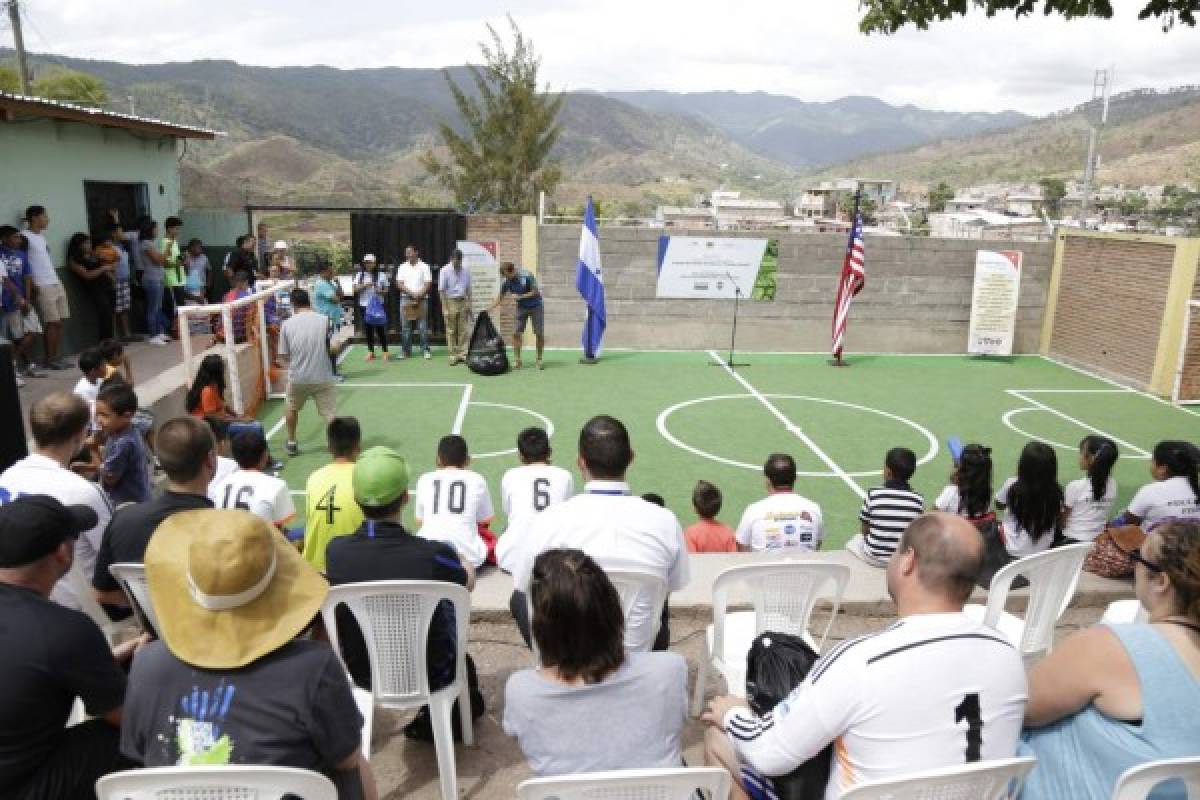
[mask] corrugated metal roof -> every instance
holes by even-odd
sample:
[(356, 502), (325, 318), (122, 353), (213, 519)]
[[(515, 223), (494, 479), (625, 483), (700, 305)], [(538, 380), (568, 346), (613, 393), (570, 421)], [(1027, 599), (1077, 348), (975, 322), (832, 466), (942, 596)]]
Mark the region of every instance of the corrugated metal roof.
[(209, 139), (226, 135), (224, 132), (152, 118), (127, 114), (44, 98), (0, 91), (0, 110), (29, 114), (42, 114), (48, 117), (88, 123), (106, 127), (117, 127), (154, 132), (186, 138), (202, 138)]

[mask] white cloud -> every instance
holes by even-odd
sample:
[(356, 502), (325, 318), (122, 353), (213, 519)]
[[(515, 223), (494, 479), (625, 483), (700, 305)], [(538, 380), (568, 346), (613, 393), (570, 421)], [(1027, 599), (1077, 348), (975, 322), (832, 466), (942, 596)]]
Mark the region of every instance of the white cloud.
[[(1113, 20), (1067, 20), (1037, 14), (1019, 21), (1004, 15), (989, 20), (979, 13), (920, 32), (908, 28), (891, 37), (860, 35), (856, 1), (802, 0), (786, 4), (771, 0), (693, 0), (687, 3), (611, 0), (607, 2), (510, 0), (510, 11), (543, 55), (543, 75), (556, 88), (768, 91), (820, 102), (847, 95), (874, 95), (888, 101), (949, 110), (1020, 110), (1037, 114), (1072, 106), (1090, 97), (1093, 69), (1116, 65), (1116, 90), (1147, 86), (1162, 88), (1200, 81), (1200, 30), (1181, 28), (1164, 34), (1159, 23), (1135, 19), (1145, 0), (1116, 0)], [(140, 63), (215, 57), (268, 66), (325, 64), (344, 68), (390, 66), (437, 67), (476, 59), (487, 21), (504, 31), (507, 25), (494, 4), (471, 0), (448, 3), (397, 3), (392, 0), (358, 0), (356, 4), (276, 0), (122, 0), (120, 13), (99, 13), (95, 0), (26, 0), (23, 4), (32, 23), (25, 37), (30, 50)]]

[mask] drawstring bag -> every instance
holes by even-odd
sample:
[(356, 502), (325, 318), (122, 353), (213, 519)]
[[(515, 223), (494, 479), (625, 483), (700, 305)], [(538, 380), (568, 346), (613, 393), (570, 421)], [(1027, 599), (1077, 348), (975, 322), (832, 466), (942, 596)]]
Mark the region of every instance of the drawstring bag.
[(478, 313), (469, 344), (469, 348), (466, 360), (468, 368), (475, 373), (483, 375), (499, 375), (508, 371), (509, 365), (504, 341), (485, 310)]
[[(746, 698), (752, 710), (760, 716), (771, 711), (804, 681), (819, 656), (801, 637), (785, 633), (765, 632), (755, 638), (747, 655)], [(769, 778), (770, 787), (762, 794), (780, 800), (819, 800), (824, 797), (830, 771), (832, 746), (828, 747), (787, 775)]]
[(378, 293), (374, 293), (369, 299), (364, 311), (363, 319), (365, 324), (375, 326), (386, 326), (388, 321), (387, 314), (383, 302)]

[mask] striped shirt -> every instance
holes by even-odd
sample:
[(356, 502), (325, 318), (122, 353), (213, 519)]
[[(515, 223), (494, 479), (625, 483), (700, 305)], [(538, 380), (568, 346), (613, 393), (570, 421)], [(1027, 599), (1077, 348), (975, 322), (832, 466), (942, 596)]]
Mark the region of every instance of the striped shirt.
[(833, 762), (825, 799), (833, 800), (858, 783), (893, 778), (908, 773), (1014, 756), (1028, 694), (1023, 662), (1012, 645), (996, 632), (958, 612), (910, 615), (878, 633), (843, 642), (815, 664), (803, 683), (766, 715), (759, 717), (742, 705), (728, 711), (723, 721), (740, 762), (765, 776), (784, 776), (833, 743)]
[(867, 555), (881, 562), (886, 562), (897, 548), (901, 535), (908, 525), (925, 511), (924, 501), (921, 494), (911, 489), (906, 482), (889, 481), (885, 486), (869, 489), (858, 516), (861, 522), (868, 523), (864, 536), (864, 549)]

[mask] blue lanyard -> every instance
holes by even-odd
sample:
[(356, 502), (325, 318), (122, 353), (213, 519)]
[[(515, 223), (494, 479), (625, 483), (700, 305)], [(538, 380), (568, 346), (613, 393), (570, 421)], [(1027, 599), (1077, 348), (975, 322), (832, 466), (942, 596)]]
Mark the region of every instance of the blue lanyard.
[(367, 520), (367, 534), (368, 538), (375, 538), (375, 534), (376, 528), (375, 529), (376, 521), (374, 520)]
[(627, 490), (613, 489), (614, 490), (594, 489), (586, 490), (585, 493), (595, 495), (622, 496), (627, 496), (631, 494), (631, 492)]

